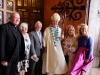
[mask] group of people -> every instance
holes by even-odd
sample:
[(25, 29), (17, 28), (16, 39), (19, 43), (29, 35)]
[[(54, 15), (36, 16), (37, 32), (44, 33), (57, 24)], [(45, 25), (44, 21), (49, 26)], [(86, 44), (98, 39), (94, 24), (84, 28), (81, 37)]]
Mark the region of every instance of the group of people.
[(51, 75), (85, 75), (85, 74), (91, 65), (93, 60), (93, 56), (92, 51), (93, 51), (92, 47), (93, 43), (92, 38), (89, 36), (88, 31), (88, 26), (85, 24), (80, 24), (79, 32), (78, 36), (76, 36), (75, 31), (75, 29), (73, 25), (69, 25), (66, 30), (65, 37), (62, 33), (62, 31), (60, 27), (59, 26), (60, 16), (58, 13), (54, 13), (51, 17), (52, 22), (50, 26), (47, 27), (42, 36), (41, 28), (42, 30), (42, 23), (39, 21), (38, 20), (35, 24), (35, 30), (28, 33), (28, 24), (24, 22), (20, 24), (19, 29), (18, 26), (20, 22), (20, 16), (18, 12), (15, 12), (11, 14), (10, 18), (10, 22), (9, 22), (5, 24), (0, 27), (0, 63), (1, 75), (15, 75), (17, 69), (18, 74), (21, 75), (25, 75), (25, 72), (28, 72), (30, 67), (30, 75), (40, 75), (44, 74)]
[[(15, 75), (18, 71), (18, 75), (25, 75), (25, 72), (28, 72), (28, 68), (31, 67), (31, 75), (41, 75), (42, 73), (41, 68), (42, 70), (42, 55), (41, 57), (42, 49), (42, 35), (41, 31), (40, 31), (42, 27), (42, 23), (39, 21), (38, 20), (35, 24), (35, 30), (29, 33), (28, 32), (28, 24), (24, 22), (20, 24), (19, 28), (18, 26), (20, 22), (20, 16), (18, 12), (15, 12), (11, 14), (10, 18), (10, 22), (7, 23), (0, 26), (0, 72), (1, 70), (0, 75)], [(30, 65), (29, 59), (30, 61), (31, 59), (32, 64)], [(38, 60), (38, 61), (35, 60), (39, 59)]]

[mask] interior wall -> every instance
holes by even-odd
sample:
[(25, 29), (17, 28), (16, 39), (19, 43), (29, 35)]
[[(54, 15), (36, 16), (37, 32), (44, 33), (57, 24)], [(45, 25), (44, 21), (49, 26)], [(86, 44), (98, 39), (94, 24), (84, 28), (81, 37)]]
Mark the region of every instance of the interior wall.
[[(94, 42), (93, 54), (94, 54), (94, 63), (93, 63), (93, 67), (98, 68), (100, 64), (100, 60), (99, 59), (100, 59), (100, 56), (99, 55), (100, 55), (99, 51), (100, 51), (100, 39), (99, 38), (100, 38), (100, 13), (99, 12), (100, 10), (99, 9), (100, 9), (100, 5), (99, 4), (100, 3), (100, 0), (95, 0), (95, 1), (94, 0), (91, 0), (91, 5), (90, 5), (90, 13), (89, 13), (89, 34), (90, 34), (90, 36), (92, 36)], [(99, 54), (99, 55), (98, 55)]]
[[(43, 30), (48, 26), (51, 24), (51, 17), (54, 12), (55, 11), (51, 10), (52, 6), (53, 8), (55, 4), (56, 5), (60, 2), (58, 1), (62, 2), (66, 0), (51, 0), (47, 1), (49, 0), (44, 0), (44, 23)], [(69, 17), (67, 17), (65, 18), (64, 27), (64, 31), (65, 31), (67, 26), (71, 24), (72, 26), (73, 24), (76, 30), (77, 33), (77, 25), (79, 25), (81, 23), (85, 23), (85, 16), (86, 10), (75, 10), (81, 12), (82, 14), (82, 18), (78, 20), (73, 20), (71, 19), (70, 21)], [(82, 4), (78, 4), (77, 5), (76, 0), (72, 0), (74, 1), (74, 5), (76, 6), (80, 6), (85, 5), (86, 7), (86, 0), (83, 0), (84, 2)], [(60, 20), (59, 24), (62, 29), (62, 23)], [(79, 0), (81, 1), (83, 1), (81, 0)], [(60, 14), (60, 16), (61, 16), (61, 15)]]
[(93, 64), (90, 70), (89, 75), (99, 75), (100, 73), (100, 0), (91, 0), (90, 6), (89, 17), (89, 23), (88, 21), (89, 25), (88, 23), (89, 27), (89, 33), (92, 38), (94, 43), (93, 48), (93, 53), (94, 59)]

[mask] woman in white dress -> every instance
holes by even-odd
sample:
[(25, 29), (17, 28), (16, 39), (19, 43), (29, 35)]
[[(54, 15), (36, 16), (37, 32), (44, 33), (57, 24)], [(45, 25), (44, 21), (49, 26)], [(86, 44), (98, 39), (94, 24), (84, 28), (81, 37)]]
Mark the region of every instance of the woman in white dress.
[[(48, 27), (46, 28), (44, 32), (43, 45), (45, 49), (45, 56), (43, 58), (43, 68), (42, 73), (45, 73), (46, 71), (47, 75), (55, 75), (53, 74), (58, 75), (59, 75), (63, 74), (67, 72), (67, 67), (66, 63), (62, 49), (61, 44), (61, 29), (58, 24), (60, 20), (60, 17), (58, 13), (54, 13), (51, 18), (52, 22), (52, 24)], [(45, 62), (45, 66), (44, 64)]]
[(18, 62), (18, 66), (17, 64), (19, 75), (25, 75), (25, 72), (27, 72), (27, 68), (29, 67), (29, 58), (30, 48), (30, 44), (31, 44), (29, 36), (27, 32), (28, 32), (28, 24), (26, 23), (21, 23), (20, 28), (21, 31), (24, 38), (25, 48), (25, 53), (26, 55), (25, 60)]

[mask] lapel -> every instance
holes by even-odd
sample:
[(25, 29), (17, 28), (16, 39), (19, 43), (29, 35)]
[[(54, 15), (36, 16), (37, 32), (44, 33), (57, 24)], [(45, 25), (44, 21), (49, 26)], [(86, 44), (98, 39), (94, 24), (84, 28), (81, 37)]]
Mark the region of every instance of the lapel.
[(17, 37), (16, 33), (14, 29), (10, 24), (9, 27), (11, 31), (17, 40)]
[(36, 38), (37, 38), (40, 44), (41, 44), (39, 37), (36, 31), (35, 32)]
[(41, 31), (41, 33), (41, 40), (42, 44), (43, 42), (42, 38), (43, 40), (42, 36), (43, 38), (42, 33)]

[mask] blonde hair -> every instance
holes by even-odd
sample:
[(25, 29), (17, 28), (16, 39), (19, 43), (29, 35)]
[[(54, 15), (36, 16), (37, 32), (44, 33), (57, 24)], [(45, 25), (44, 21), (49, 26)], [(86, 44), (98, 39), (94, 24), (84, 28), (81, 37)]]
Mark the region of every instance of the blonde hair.
[(73, 25), (68, 25), (66, 28), (66, 37), (70, 36), (69, 35), (68, 31), (69, 31), (70, 28), (73, 28), (74, 32), (73, 37), (75, 36), (75, 29)]
[(20, 30), (22, 30), (22, 27), (26, 27), (27, 26), (28, 28), (28, 23), (24, 22), (20, 24)]
[(82, 36), (81, 29), (83, 27), (87, 28), (86, 29), (86, 35), (87, 39), (89, 36), (88, 32), (88, 28), (87, 24), (83, 23), (81, 23), (80, 25), (79, 23), (78, 30), (79, 28), (79, 32), (78, 35), (79, 33), (78, 37)]
[(51, 20), (55, 21), (54, 20), (60, 21), (60, 15), (58, 13), (54, 13), (51, 17)]

